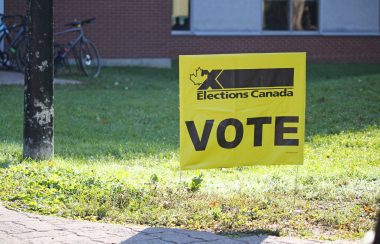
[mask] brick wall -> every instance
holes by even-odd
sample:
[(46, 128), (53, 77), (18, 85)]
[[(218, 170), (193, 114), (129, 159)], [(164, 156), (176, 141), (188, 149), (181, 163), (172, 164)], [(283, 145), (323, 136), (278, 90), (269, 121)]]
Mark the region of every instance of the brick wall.
[[(64, 29), (63, 24), (72, 21), (74, 18), (81, 19), (96, 17), (97, 19), (95, 24), (91, 24), (85, 27), (86, 34), (97, 46), (102, 57), (111, 58), (137, 58), (168, 57), (168, 42), (170, 38), (170, 29), (171, 1), (143, 0), (114, 0), (110, 1), (98, 0), (55, 0), (54, 12), (55, 32)], [(5, 0), (5, 13), (10, 14), (16, 13), (25, 14), (26, 4), (26, 0)]]
[(181, 37), (171, 37), (170, 57), (174, 57), (178, 54), (220, 53), (259, 52), (306, 52), (309, 60), (320, 62), (380, 62), (380, 37), (355, 37), (307, 36), (260, 36), (238, 37), (194, 37), (185, 36)]
[[(64, 0), (55, 2), (55, 27), (56, 31), (63, 29), (63, 24), (69, 22), (75, 18), (79, 19), (93, 17), (97, 18), (96, 24), (86, 26), (86, 32), (88, 36), (97, 46), (102, 57), (107, 58), (177, 58), (179, 54), (229, 53), (250, 52), (277, 52), (298, 51), (307, 52), (309, 60), (324, 62), (380, 62), (380, 37), (316, 36), (266, 36), (226, 37), (216, 36), (212, 37), (176, 36), (171, 36), (171, 0), (114, 0), (110, 1), (98, 0)], [(26, 0), (5, 0), (5, 13), (11, 14), (15, 13), (25, 14)]]

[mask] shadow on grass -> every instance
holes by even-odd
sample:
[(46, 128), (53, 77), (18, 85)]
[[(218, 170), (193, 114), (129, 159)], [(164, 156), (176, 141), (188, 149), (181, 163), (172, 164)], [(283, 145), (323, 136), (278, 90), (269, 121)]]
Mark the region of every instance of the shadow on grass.
[(11, 164), (13, 162), (7, 159), (3, 160), (1, 160), (0, 163), (0, 168), (3, 169), (8, 168)]

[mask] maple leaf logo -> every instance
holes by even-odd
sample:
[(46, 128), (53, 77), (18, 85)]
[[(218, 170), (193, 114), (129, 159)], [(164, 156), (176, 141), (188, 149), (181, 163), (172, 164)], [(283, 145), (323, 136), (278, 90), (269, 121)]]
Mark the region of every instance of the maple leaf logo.
[(194, 84), (195, 85), (202, 85), (207, 78), (207, 75), (202, 74), (202, 70), (203, 71), (199, 66), (195, 73), (191, 74), (190, 75), (190, 82), (191, 80)]

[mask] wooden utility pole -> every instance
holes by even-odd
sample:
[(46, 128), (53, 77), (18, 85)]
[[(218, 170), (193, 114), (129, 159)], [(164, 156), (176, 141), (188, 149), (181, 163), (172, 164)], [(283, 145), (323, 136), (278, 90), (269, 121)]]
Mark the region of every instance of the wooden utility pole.
[(24, 158), (30, 158), (40, 160), (48, 159), (52, 157), (54, 153), (53, 131), (53, 120), (54, 116), (53, 103), (53, 0), (27, 0), (28, 5), (27, 20), (27, 38), (28, 42), (27, 49), (27, 62), (25, 74), (24, 103)]

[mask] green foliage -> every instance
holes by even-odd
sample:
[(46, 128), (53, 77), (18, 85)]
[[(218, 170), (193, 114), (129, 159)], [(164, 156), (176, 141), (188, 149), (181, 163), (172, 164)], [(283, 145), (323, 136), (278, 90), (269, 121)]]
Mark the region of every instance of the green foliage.
[(159, 179), (157, 175), (156, 174), (152, 174), (150, 178), (151, 182), (151, 183), (156, 184), (158, 183)]
[[(18, 209), (73, 218), (209, 230), (233, 235), (237, 233), (266, 233), (282, 235), (295, 235), (325, 239), (348, 238), (359, 238), (374, 225), (376, 214), (380, 209), (380, 111), (379, 103), (380, 77), (380, 64), (367, 65), (345, 64), (333, 65), (317, 64), (308, 67), (306, 138), (304, 164), (298, 168), (298, 189), (294, 204), (296, 166), (261, 166), (181, 172), (183, 185), (179, 185), (178, 159), (178, 79), (177, 66), (170, 70), (134, 68), (105, 68), (98, 80), (87, 79), (82, 85), (56, 85), (55, 90), (55, 148), (56, 156), (53, 161), (39, 163), (22, 160), (22, 130), (23, 88), (16, 86), (1, 86), (0, 94), (0, 197), (4, 204)], [(68, 78), (84, 79), (81, 75)]]
[(203, 180), (203, 174), (201, 174), (198, 176), (193, 178), (191, 181), (189, 190), (193, 192), (195, 192), (199, 190), (201, 186), (201, 184)]

